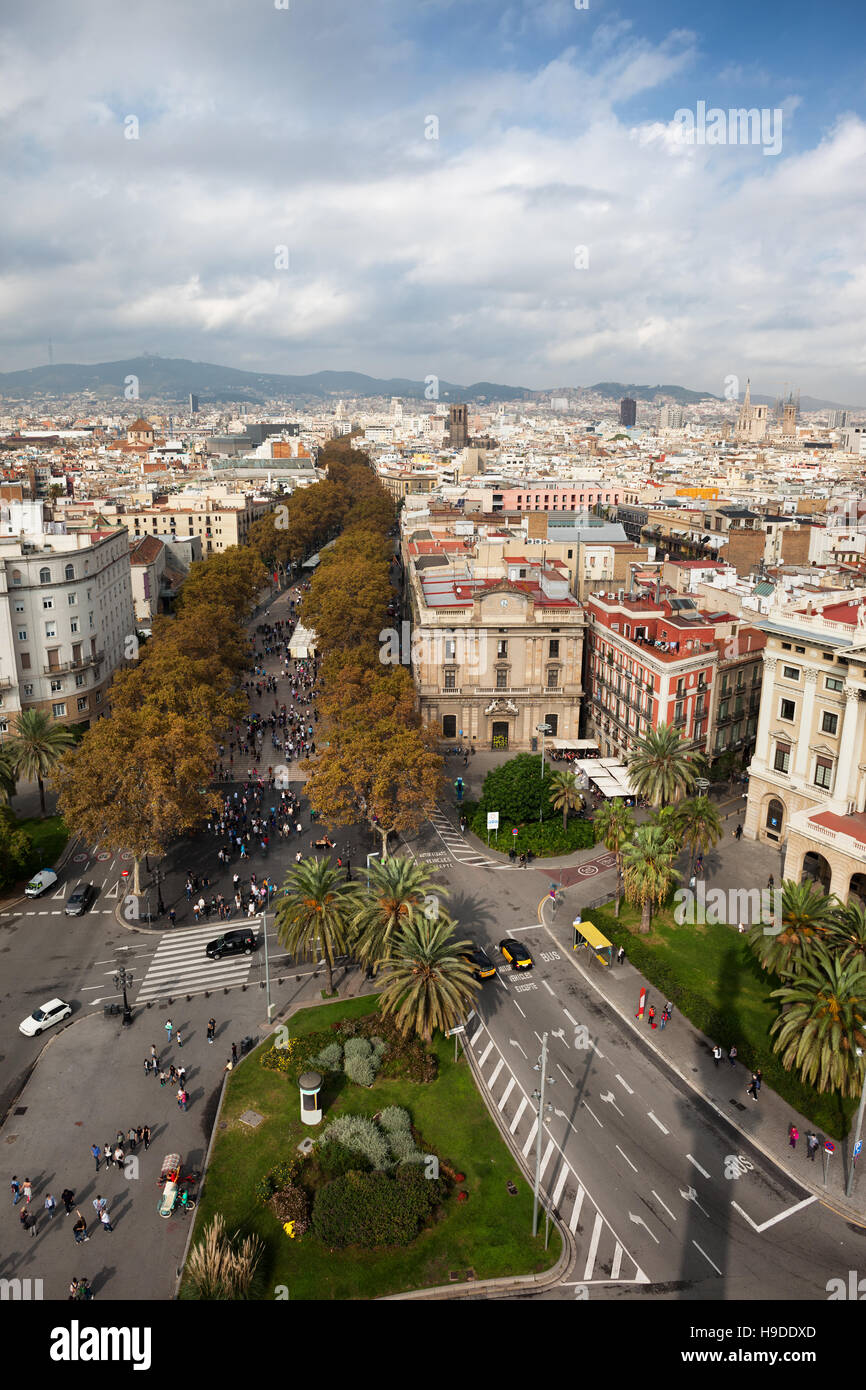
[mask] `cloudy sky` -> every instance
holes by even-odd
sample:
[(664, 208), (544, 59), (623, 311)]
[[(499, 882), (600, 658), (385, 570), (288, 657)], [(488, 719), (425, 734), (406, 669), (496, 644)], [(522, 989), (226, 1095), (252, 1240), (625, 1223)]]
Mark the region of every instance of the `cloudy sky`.
[[(51, 337), (56, 361), (94, 362), (153, 352), (260, 370), (295, 372), (348, 368), (379, 375), (496, 381), (538, 387), (599, 381), (674, 382), (722, 394), (726, 375), (751, 376), (754, 390), (775, 393), (786, 381), (811, 394), (866, 406), (866, 9), (860, 0), (695, 3), (550, 0), (357, 0), (79, 0), (6, 2), (0, 23), (0, 198), (0, 371), (44, 364)], [(687, 143), (677, 111), (697, 111), (700, 101), (710, 108), (754, 107), (782, 113), (780, 153), (734, 142), (734, 131), (720, 127), (727, 144)]]

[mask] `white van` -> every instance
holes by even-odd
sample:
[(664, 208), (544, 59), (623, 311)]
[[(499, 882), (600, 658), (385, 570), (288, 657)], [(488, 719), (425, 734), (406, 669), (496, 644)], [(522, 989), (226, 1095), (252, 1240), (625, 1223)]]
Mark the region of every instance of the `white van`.
[(47, 868), (39, 871), (25, 887), (25, 896), (33, 898), (39, 896), (58, 883), (58, 875), (53, 871)]

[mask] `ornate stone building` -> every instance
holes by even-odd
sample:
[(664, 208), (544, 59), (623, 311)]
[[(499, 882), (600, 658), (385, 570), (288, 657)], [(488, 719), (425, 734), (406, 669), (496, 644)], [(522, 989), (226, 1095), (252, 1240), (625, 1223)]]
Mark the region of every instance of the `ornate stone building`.
[(744, 835), (785, 846), (784, 878), (812, 877), (844, 902), (853, 896), (866, 903), (866, 590), (861, 589), (841, 598), (838, 594), (822, 601), (774, 607), (760, 627), (767, 633), (762, 696), (755, 752), (751, 765)]

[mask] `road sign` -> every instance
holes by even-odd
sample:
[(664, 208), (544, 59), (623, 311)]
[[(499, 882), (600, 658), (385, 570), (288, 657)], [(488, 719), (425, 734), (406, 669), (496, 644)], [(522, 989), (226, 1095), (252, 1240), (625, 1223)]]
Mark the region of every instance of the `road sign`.
[(835, 1151), (835, 1144), (831, 1141), (825, 1139), (824, 1147), (824, 1151), (828, 1154), (833, 1154)]
[(121, 877), (125, 878), (129, 876), (129, 869), (125, 869), (121, 871)]
[(858, 1140), (855, 1144), (853, 1152), (854, 1159), (860, 1154), (862, 1147), (862, 1140)]
[(518, 833), (518, 829), (517, 827), (513, 827), (512, 832), (513, 837), (517, 837)]
[(498, 830), (499, 826), (499, 811), (489, 811), (487, 814), (487, 830)]
[(450, 1029), (446, 1030), (446, 1036), (449, 1037), (453, 1035), (461, 1034), (466, 1032), (465, 1025), (461, 1024)]

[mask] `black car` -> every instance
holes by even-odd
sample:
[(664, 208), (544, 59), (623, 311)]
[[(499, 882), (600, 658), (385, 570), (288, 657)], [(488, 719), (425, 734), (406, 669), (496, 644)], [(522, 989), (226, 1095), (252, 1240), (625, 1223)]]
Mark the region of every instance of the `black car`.
[(259, 938), (256, 932), (250, 928), (230, 930), (206, 945), (206, 956), (212, 959), (221, 959), (222, 957), (241, 953), (250, 954), (259, 946)]
[(65, 915), (80, 916), (88, 912), (97, 894), (94, 885), (89, 883), (79, 882), (75, 887), (65, 905)]
[(496, 976), (496, 967), (484, 949), (484, 948), (472, 941), (470, 951), (467, 956), (472, 968), (473, 974), (477, 980), (482, 980)]

